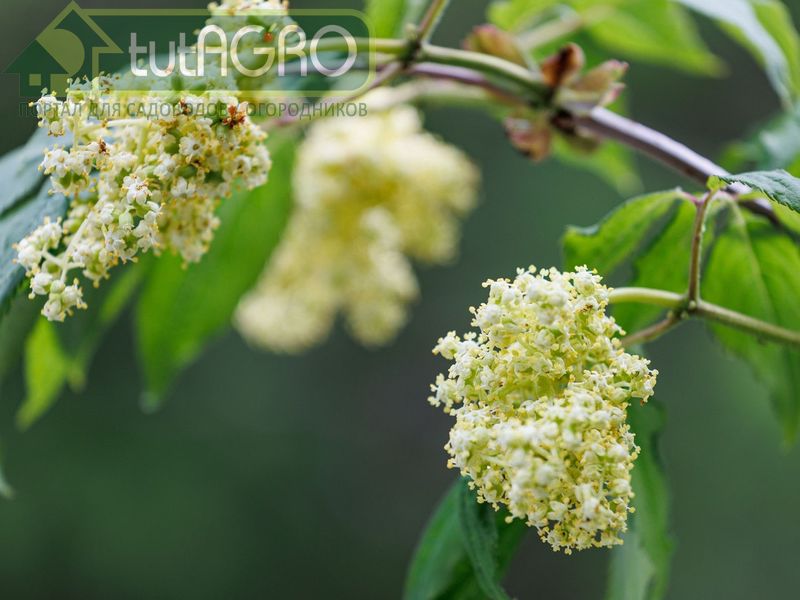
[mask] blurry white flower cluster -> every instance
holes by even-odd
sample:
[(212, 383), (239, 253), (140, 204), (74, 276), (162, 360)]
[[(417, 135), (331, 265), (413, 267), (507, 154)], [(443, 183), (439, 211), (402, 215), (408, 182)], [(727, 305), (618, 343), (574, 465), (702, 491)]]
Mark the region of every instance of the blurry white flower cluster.
[(459, 151), (423, 131), (418, 113), (412, 107), (400, 106), (359, 118), (338, 118), (315, 123), (298, 152), (294, 178), (295, 210), (283, 239), (254, 290), (241, 301), (237, 316), (238, 329), (254, 344), (278, 351), (297, 352), (323, 340), (333, 326), (337, 313), (342, 312), (351, 333), (363, 344), (371, 346), (387, 343), (405, 322), (408, 304), (419, 293), (410, 258), (429, 263), (441, 263), (452, 259), (457, 249), (460, 220), (475, 204), (478, 175), (470, 161)]
[(627, 516), (632, 510), (631, 472), (638, 450), (626, 421), (626, 410), (632, 398), (644, 402), (652, 395), (658, 371), (650, 370), (648, 360), (624, 352), (617, 336), (623, 333), (613, 319), (605, 314), (610, 289), (601, 284), (601, 278), (583, 267), (565, 274), (553, 269), (536, 272), (534, 268), (519, 271), (515, 280), (487, 281), (490, 292), (487, 302), (474, 310), (472, 325), (480, 330), (458, 337), (453, 331), (439, 341), (434, 352), (453, 362), (447, 375), (438, 375), (430, 402), (456, 417), (446, 449), (451, 456), (449, 464), (470, 479), (481, 501), (506, 506), (511, 515), (538, 529), (541, 538), (557, 550), (570, 551), (621, 543), (620, 534), (626, 530)]
[[(31, 294), (48, 296), (42, 313), (50, 320), (62, 320), (76, 308), (84, 308), (81, 285), (74, 275), (80, 273), (95, 284), (107, 277), (110, 268), (151, 249), (176, 251), (188, 262), (198, 261), (207, 249), (218, 222), (214, 212), (219, 200), (229, 195), (236, 180), (251, 188), (265, 183), (270, 166), (264, 133), (247, 118), (245, 105), (227, 94), (212, 92), (190, 95), (125, 97), (113, 94), (113, 82), (95, 81), (72, 87), (62, 102), (50, 93), (36, 102), (41, 124), (54, 137), (68, 136), (66, 145), (56, 144), (47, 149), (41, 167), (50, 178), (53, 190), (70, 198), (70, 206), (64, 221), (46, 222), (17, 245), (18, 259), (31, 279)], [(126, 109), (113, 115), (102, 113), (102, 107), (122, 104)]]

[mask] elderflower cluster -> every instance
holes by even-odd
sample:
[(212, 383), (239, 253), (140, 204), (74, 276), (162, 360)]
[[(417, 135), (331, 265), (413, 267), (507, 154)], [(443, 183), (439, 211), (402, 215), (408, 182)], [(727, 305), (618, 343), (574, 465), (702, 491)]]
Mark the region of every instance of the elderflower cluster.
[(423, 131), (418, 113), (412, 107), (400, 106), (356, 119), (339, 118), (320, 122), (313, 126), (299, 151), (294, 174), (295, 210), (283, 239), (254, 290), (241, 303), (236, 317), (238, 329), (254, 344), (278, 351), (291, 352), (301, 351), (325, 338), (340, 311), (353, 335), (365, 345), (374, 346), (388, 342), (405, 322), (408, 304), (419, 294), (410, 259), (439, 264), (452, 258), (457, 250), (460, 219), (474, 206), (478, 176), (473, 164), (459, 151)]
[[(112, 94), (113, 83), (99, 79), (82, 86), (72, 86), (63, 101), (48, 93), (36, 103), (41, 125), (54, 137), (66, 140), (47, 149), (41, 167), (51, 180), (53, 191), (70, 198), (70, 207), (63, 221), (47, 221), (17, 244), (18, 260), (30, 278), (31, 296), (47, 296), (43, 312), (47, 319), (61, 321), (76, 308), (83, 308), (82, 289), (75, 273), (79, 273), (97, 285), (117, 263), (135, 259), (140, 252), (166, 249), (179, 254), (188, 262), (198, 261), (207, 249), (218, 224), (215, 209), (219, 200), (229, 195), (236, 181), (250, 188), (264, 184), (271, 164), (262, 131), (249, 120), (245, 105), (226, 93), (177, 94), (169, 100), (157, 95), (121, 98)], [(113, 115), (102, 113), (100, 107), (121, 103), (128, 109)]]
[(532, 267), (510, 280), (488, 281), (489, 299), (473, 312), (472, 325), (480, 330), (458, 337), (453, 331), (439, 341), (433, 352), (453, 362), (447, 375), (438, 375), (430, 402), (456, 417), (446, 449), (450, 456), (449, 464), (471, 479), (481, 501), (506, 506), (511, 515), (537, 528), (541, 538), (558, 552), (619, 544), (632, 505), (631, 472), (638, 450), (626, 421), (626, 410), (632, 398), (644, 402), (652, 395), (658, 371), (650, 370), (648, 360), (624, 352), (617, 336), (625, 332), (605, 313), (610, 289), (601, 284), (601, 278), (584, 267), (565, 274), (553, 269), (538, 272)]

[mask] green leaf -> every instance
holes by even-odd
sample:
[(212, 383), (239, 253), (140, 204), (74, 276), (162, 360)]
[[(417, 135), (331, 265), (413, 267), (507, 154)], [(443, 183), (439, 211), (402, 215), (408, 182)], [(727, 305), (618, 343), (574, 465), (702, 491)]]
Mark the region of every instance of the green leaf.
[(588, 26), (588, 33), (613, 54), (628, 58), (642, 60), (703, 74), (718, 74), (721, 70), (721, 63), (706, 47), (686, 11), (671, 0), (640, 0), (625, 2), (606, 18), (600, 19)]
[(772, 200), (800, 213), (800, 180), (784, 170), (780, 169), (771, 171), (758, 171), (733, 175), (711, 177), (708, 186), (713, 189), (725, 187), (718, 182), (724, 182), (725, 184), (740, 183), (760, 191)]
[[(478, 505), (465, 480), (457, 480), (440, 504), (427, 526), (415, 552), (407, 577), (403, 599), (408, 600), (477, 600), (496, 597), (493, 593), (504, 593), (497, 583), (504, 574), (527, 527), (519, 519), (506, 524), (507, 511), (496, 512), (486, 505)], [(481, 573), (476, 570), (475, 563), (480, 564)]]
[(27, 396), (17, 413), (17, 426), (22, 429), (28, 429), (51, 408), (67, 384), (74, 390), (80, 390), (85, 383), (87, 371), (103, 337), (117, 320), (136, 290), (144, 273), (143, 265), (131, 263), (113, 274), (112, 280), (99, 288), (87, 290), (86, 299), (90, 307), (88, 310), (79, 312), (64, 323), (54, 324), (40, 316), (25, 344), (25, 372)]
[(488, 11), (489, 20), (497, 26), (510, 31), (519, 31), (524, 30), (543, 16), (547, 16), (547, 11), (563, 3), (558, 0), (506, 0), (492, 2)]
[(379, 38), (387, 38), (392, 37), (398, 33), (398, 29), (405, 4), (405, 0), (366, 0), (365, 11), (370, 23), (372, 24), (372, 34)]
[[(645, 250), (634, 262), (634, 276), (629, 285), (639, 287), (648, 287), (681, 293), (687, 290), (692, 237), (696, 210), (691, 202), (682, 202), (666, 227), (653, 238)], [(627, 332), (633, 333), (652, 323), (662, 312), (661, 308), (636, 304), (623, 304), (614, 307), (615, 318)], [(709, 227), (704, 238), (706, 246), (712, 242), (713, 232)]]
[(25, 376), (27, 387), (27, 397), (17, 414), (17, 423), (20, 428), (27, 428), (47, 411), (58, 397), (64, 387), (69, 369), (69, 359), (61, 346), (56, 329), (56, 325), (41, 317), (37, 322), (25, 345), (26, 364), (25, 369)]
[(790, 87), (796, 98), (800, 90), (800, 37), (792, 19), (790, 12), (781, 0), (751, 0), (757, 16), (762, 25), (781, 48), (786, 58), (788, 65), (788, 72), (790, 80)]
[(272, 251), (277, 244), (286, 223), (291, 203), (291, 180), (294, 157), (294, 141), (287, 136), (272, 135), (269, 142), (273, 163), (268, 183), (254, 190), (237, 193), (222, 203), (219, 213), (221, 223), (208, 254), (198, 263), (185, 268), (180, 258), (173, 256), (163, 256), (154, 262), (153, 269), (141, 294), (137, 309), (138, 352), (147, 382), (147, 392), (142, 400), (145, 410), (157, 410), (175, 376), (198, 355), (207, 342), (226, 328), (241, 296), (254, 285)]
[[(64, 215), (67, 207), (67, 199), (61, 195), (50, 195), (49, 184), (41, 185), (38, 192), (31, 196), (14, 202), (13, 207), (0, 216), (0, 319), (6, 310), (13, 295), (17, 292), (24, 277), (24, 269), (15, 263), (16, 253), (13, 246), (40, 225), (46, 217), (55, 219)], [(7, 197), (14, 196), (14, 183), (10, 182), (11, 191)]]
[[(720, 236), (709, 259), (707, 271), (703, 280), (703, 297), (708, 301), (790, 329), (800, 329), (800, 251), (795, 243), (762, 219), (755, 218), (734, 206), (729, 224)], [(724, 347), (747, 362), (771, 392), (774, 409), (781, 423), (786, 441), (792, 440), (796, 435), (800, 418), (800, 351), (773, 343), (760, 343), (750, 335), (719, 325), (712, 325), (711, 330)]]
[(535, 37), (538, 25), (548, 32), (542, 39), (552, 42), (551, 32), (559, 28), (563, 29), (563, 35), (558, 36), (563, 42), (578, 29), (583, 29), (599, 44), (617, 58), (626, 58), (670, 66), (695, 73), (716, 74), (721, 71), (721, 63), (706, 47), (685, 10), (671, 0), (571, 0), (567, 1), (547, 0), (511, 0), (493, 3), (489, 11), (491, 21), (502, 28), (519, 32), (527, 30)]
[(587, 265), (605, 276), (609, 275), (642, 244), (648, 233), (681, 195), (680, 190), (676, 189), (646, 195), (634, 198), (617, 207), (595, 226), (581, 228), (570, 225), (562, 241), (566, 268), (570, 270), (580, 265)]
[(669, 579), (670, 561), (674, 546), (669, 534), (668, 493), (666, 481), (658, 450), (658, 437), (663, 425), (664, 418), (662, 406), (652, 401), (646, 405), (635, 404), (628, 408), (628, 420), (641, 450), (632, 473), (632, 485), (635, 495), (633, 504), (636, 510), (629, 520), (629, 530), (624, 536), (624, 544), (612, 551), (608, 586), (606, 600), (661, 600), (666, 594)]
[[(775, 2), (770, 0), (676, 0), (687, 7), (716, 21), (735, 39), (741, 43), (753, 53), (762, 65), (771, 83), (781, 99), (788, 105), (798, 96), (798, 73), (791, 71), (797, 64), (796, 45), (796, 32), (789, 32), (793, 28), (788, 21), (782, 24), (775, 21), (780, 10), (774, 6)], [(793, 55), (787, 57), (787, 51)]]
[(585, 169), (592, 172), (614, 188), (621, 194), (629, 194), (641, 189), (642, 183), (637, 173), (632, 152), (620, 144), (606, 143), (602, 144), (594, 151), (587, 153), (577, 151), (556, 136), (553, 151), (556, 158), (566, 164)]
[(463, 544), (471, 563), (478, 585), (487, 598), (494, 600), (508, 600), (508, 596), (500, 584), (495, 554), (498, 540), (498, 534), (494, 511), (485, 504), (479, 504), (475, 494), (464, 481), (461, 487), (458, 511), (461, 527)]
[(405, 26), (411, 23), (419, 23), (428, 5), (428, 0), (366, 0), (365, 11), (369, 21), (372, 25), (372, 33), (375, 37), (384, 38), (403, 37)]
[(4, 155), (0, 160), (0, 181), (3, 185), (3, 191), (0, 195), (0, 217), (37, 191), (45, 180), (38, 168), (43, 159), (43, 153), (48, 143), (48, 136), (46, 130), (38, 129), (26, 144)]

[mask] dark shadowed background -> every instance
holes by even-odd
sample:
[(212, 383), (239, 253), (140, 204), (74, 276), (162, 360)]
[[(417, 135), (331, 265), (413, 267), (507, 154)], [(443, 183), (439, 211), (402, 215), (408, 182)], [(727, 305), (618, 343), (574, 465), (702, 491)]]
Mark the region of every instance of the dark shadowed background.
[[(294, 359), (251, 351), (234, 332), (224, 336), (183, 376), (162, 412), (147, 417), (137, 408), (142, 383), (133, 352), (130, 315), (125, 316), (102, 346), (83, 394), (66, 394), (52, 411), (26, 434), (13, 430), (13, 414), (24, 393), (19, 371), (2, 391), (0, 421), (6, 471), (17, 492), (15, 501), (0, 501), (0, 599), (253, 598), (398, 598), (413, 547), (428, 515), (455, 475), (444, 466), (449, 419), (425, 403), (429, 384), (446, 363), (429, 353), (437, 337), (450, 329), (465, 330), (469, 307), (486, 296), (479, 283), (489, 277), (512, 275), (518, 265), (560, 265), (559, 240), (566, 223), (591, 224), (623, 198), (595, 177), (551, 162), (533, 166), (510, 149), (499, 126), (480, 115), (456, 110), (430, 112), (427, 126), (467, 150), (485, 173), (481, 205), (465, 225), (461, 257), (456, 265), (421, 272), (423, 295), (399, 340), (387, 350), (364, 351), (339, 330), (324, 347)], [(670, 599), (796, 598), (800, 583), (800, 449), (785, 449), (765, 392), (746, 370), (709, 343), (700, 323), (692, 323), (651, 348), (660, 376), (656, 394), (669, 410), (663, 446), (672, 493), (672, 519), (677, 543)], [(769, 86), (749, 56), (704, 24), (702, 33), (731, 69), (719, 80), (690, 77), (663, 68), (634, 64), (626, 80), (632, 116), (714, 156), (779, 108)], [(596, 549), (568, 557), (554, 554), (530, 533), (508, 576), (508, 590), (521, 599), (601, 599), (609, 552)], [(62, 0), (42, 0), (34, 4), (6, 2), (0, 28), (0, 66), (4, 66), (64, 7)], [(3, 127), (2, 152), (24, 142), (36, 123), (17, 116), (17, 81), (1, 75)], [(455, 1), (440, 38), (453, 44), (482, 17), (485, 1)], [(639, 161), (647, 190), (686, 183), (659, 167)], [(134, 0), (82, 1), (83, 7), (133, 6)], [(294, 7), (340, 7), (348, 2), (296, 1)], [(796, 20), (800, 20), (800, 2), (789, 1)], [(171, 2), (168, 6), (200, 6), (198, 2)], [(224, 285), (225, 273), (208, 285)]]

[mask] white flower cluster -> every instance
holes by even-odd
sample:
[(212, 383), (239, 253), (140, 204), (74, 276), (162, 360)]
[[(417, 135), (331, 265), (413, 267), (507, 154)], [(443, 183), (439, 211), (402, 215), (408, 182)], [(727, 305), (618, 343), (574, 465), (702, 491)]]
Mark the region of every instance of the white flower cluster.
[(363, 344), (373, 346), (388, 342), (405, 322), (408, 304), (419, 293), (409, 258), (437, 264), (452, 259), (457, 249), (460, 218), (474, 206), (478, 176), (473, 164), (459, 151), (423, 131), (418, 113), (412, 107), (402, 106), (355, 119), (341, 118), (322, 121), (313, 126), (299, 151), (294, 173), (295, 210), (282, 242), (254, 290), (241, 302), (237, 316), (237, 328), (253, 343), (276, 351), (297, 352), (322, 340), (330, 330), (338, 312), (343, 313), (350, 331)]
[[(36, 102), (41, 124), (54, 137), (70, 135), (67, 145), (55, 144), (46, 151), (41, 167), (51, 178), (53, 190), (70, 198), (70, 207), (65, 220), (45, 223), (17, 244), (18, 260), (31, 279), (31, 294), (49, 297), (42, 312), (48, 319), (61, 321), (75, 309), (84, 307), (80, 283), (69, 275), (76, 270), (97, 285), (118, 262), (132, 260), (142, 251), (167, 249), (180, 254), (187, 261), (198, 261), (208, 247), (218, 222), (214, 213), (218, 201), (231, 193), (235, 180), (251, 188), (265, 183), (271, 162), (264, 142), (265, 134), (248, 119), (245, 106), (235, 97), (213, 91), (195, 95), (178, 95), (168, 100), (159, 96), (124, 98), (114, 95), (110, 86), (98, 80), (82, 86), (73, 86), (63, 102), (48, 94)], [(128, 109), (115, 116), (104, 114), (97, 108), (122, 103)]]
[[(77, 269), (96, 286), (119, 261), (133, 260), (140, 251), (167, 249), (180, 254), (187, 262), (198, 261), (207, 249), (218, 223), (215, 211), (218, 201), (230, 194), (235, 181), (249, 188), (264, 184), (271, 165), (263, 131), (251, 122), (231, 70), (222, 76), (224, 56), (212, 53), (210, 64), (204, 64), (204, 75), (196, 81), (183, 81), (178, 77), (101, 77), (89, 82), (71, 85), (63, 102), (47, 93), (36, 103), (41, 125), (52, 136), (65, 138), (64, 144), (50, 147), (41, 166), (51, 178), (53, 190), (70, 198), (70, 209), (64, 221), (46, 222), (18, 244), (18, 261), (31, 279), (31, 294), (48, 296), (43, 312), (50, 320), (62, 320), (74, 310), (85, 306), (79, 281), (69, 273)], [(268, 30), (291, 23), (287, 2), (240, 0), (211, 3), (209, 24), (218, 24), (231, 38), (241, 25), (257, 22)], [(266, 85), (266, 79), (252, 78), (251, 87)], [(155, 93), (133, 95), (130, 90), (150, 89)], [(185, 84), (192, 88), (192, 93), (173, 92)]]
[(633, 496), (630, 473), (638, 450), (626, 421), (626, 410), (632, 398), (644, 402), (652, 395), (658, 371), (650, 370), (648, 360), (624, 352), (617, 336), (624, 333), (606, 311), (609, 289), (601, 284), (601, 278), (584, 267), (565, 274), (552, 269), (536, 274), (534, 267), (520, 271), (514, 280), (487, 281), (490, 291), (488, 301), (475, 310), (472, 325), (480, 329), (459, 338), (453, 331), (439, 341), (433, 352), (453, 361), (447, 376), (438, 375), (430, 402), (456, 417), (446, 449), (451, 457), (448, 464), (470, 478), (480, 500), (507, 507), (512, 517), (526, 520), (556, 552), (620, 544)]

